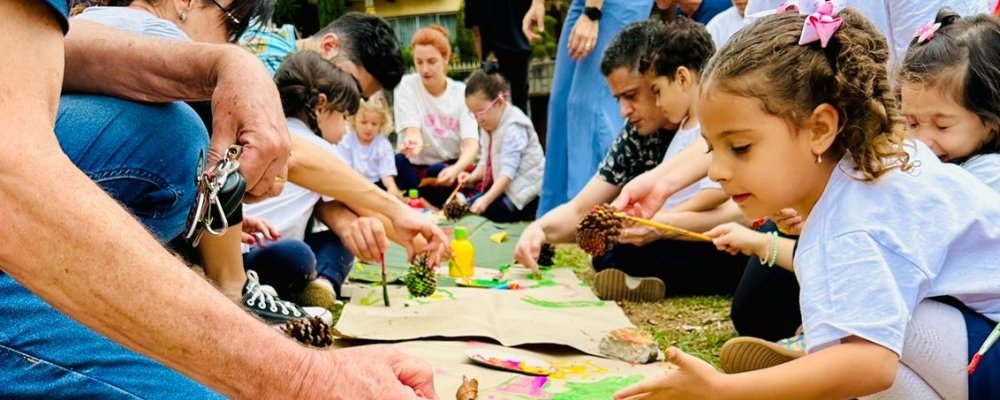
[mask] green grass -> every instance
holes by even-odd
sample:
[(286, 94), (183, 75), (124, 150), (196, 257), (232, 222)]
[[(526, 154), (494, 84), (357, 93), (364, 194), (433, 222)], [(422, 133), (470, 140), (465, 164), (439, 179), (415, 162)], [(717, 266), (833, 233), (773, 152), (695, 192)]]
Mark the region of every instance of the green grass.
[[(723, 343), (737, 334), (729, 318), (731, 298), (727, 296), (694, 296), (692, 297), (675, 297), (652, 303), (619, 302), (626, 315), (638, 327), (651, 333), (659, 345), (664, 350), (670, 346), (675, 346), (718, 367), (719, 359), (719, 351)], [(583, 281), (588, 283), (592, 281), (593, 274), (589, 257), (575, 245), (562, 245), (557, 247), (555, 260), (557, 265), (571, 267)]]

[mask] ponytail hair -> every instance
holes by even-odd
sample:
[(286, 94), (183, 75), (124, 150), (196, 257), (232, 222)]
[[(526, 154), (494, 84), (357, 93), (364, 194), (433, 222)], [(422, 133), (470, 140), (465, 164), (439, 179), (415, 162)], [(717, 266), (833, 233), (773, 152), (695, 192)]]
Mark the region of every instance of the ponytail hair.
[(319, 131), (316, 121), (316, 110), (320, 94), (325, 94), (327, 101), (324, 111), (336, 111), (351, 115), (358, 110), (360, 99), (360, 88), (353, 76), (321, 57), (316, 51), (303, 51), (289, 56), (281, 65), (275, 75), (275, 82), (278, 88), (284, 113), (288, 117), (302, 118), (317, 135)]
[(855, 9), (848, 8), (839, 13), (844, 21), (825, 48), (818, 43), (799, 45), (806, 16), (795, 13), (784, 13), (760, 18), (736, 33), (709, 62), (703, 74), (702, 93), (720, 90), (739, 96), (756, 99), (767, 113), (782, 118), (799, 128), (815, 108), (822, 104), (830, 104), (839, 111), (838, 133), (831, 148), (834, 156), (849, 155), (862, 180), (873, 181), (893, 169), (907, 171), (913, 168), (903, 146), (906, 136), (894, 93), (890, 87), (887, 68), (888, 46), (885, 39), (864, 15)]
[(479, 70), (474, 71), (466, 81), (465, 97), (469, 97), (481, 92), (487, 99), (494, 99), (502, 95), (508, 97), (510, 90), (510, 86), (506, 80), (499, 72), (499, 66), (494, 62), (486, 61)]

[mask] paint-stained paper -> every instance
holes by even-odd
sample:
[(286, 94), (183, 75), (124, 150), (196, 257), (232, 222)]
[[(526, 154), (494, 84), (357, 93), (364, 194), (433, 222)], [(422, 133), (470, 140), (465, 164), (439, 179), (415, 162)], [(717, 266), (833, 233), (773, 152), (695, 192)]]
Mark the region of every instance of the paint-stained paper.
[[(429, 361), (434, 369), (435, 387), (441, 400), (455, 398), (455, 393), (462, 383), (462, 375), (478, 380), (478, 400), (514, 400), (535, 399), (568, 400), (610, 399), (614, 392), (646, 378), (661, 375), (672, 365), (661, 363), (634, 366), (625, 362), (583, 355), (564, 347), (547, 345), (531, 346), (527, 349), (511, 349), (491, 344), (457, 341), (412, 341), (392, 344), (397, 348), (409, 354)], [(556, 367), (556, 373), (549, 376), (531, 376), (489, 368), (475, 364), (466, 357), (465, 352), (471, 348), (491, 348), (541, 359)]]
[(600, 356), (599, 345), (602, 338), (614, 329), (634, 326), (615, 302), (599, 300), (569, 269), (557, 268), (543, 273), (541, 281), (527, 279), (527, 272), (518, 269), (511, 273), (510, 280), (524, 283), (527, 289), (511, 290), (453, 287), (439, 287), (436, 293), (426, 298), (412, 298), (402, 286), (393, 286), (390, 291), (391, 307), (386, 307), (382, 304), (380, 287), (369, 288), (364, 293), (355, 293), (350, 304), (346, 305), (335, 329), (341, 336), (368, 340), (395, 341), (439, 337), (444, 338), (473, 337), (488, 338), (508, 347), (530, 344), (552, 344), (568, 346), (588, 354)]

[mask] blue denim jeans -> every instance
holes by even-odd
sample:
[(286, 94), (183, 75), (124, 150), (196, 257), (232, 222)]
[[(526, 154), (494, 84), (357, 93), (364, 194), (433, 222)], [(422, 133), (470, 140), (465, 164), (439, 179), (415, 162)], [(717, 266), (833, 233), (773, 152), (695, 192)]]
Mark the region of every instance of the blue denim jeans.
[(263, 246), (253, 246), (248, 253), (244, 254), (244, 269), (256, 271), (261, 284), (269, 285), (273, 287), (282, 300), (292, 300), (311, 280), (315, 279), (317, 274), (316, 267), (317, 261), (312, 249), (303, 241), (295, 239), (282, 239)]
[(342, 285), (348, 276), (355, 262), (355, 257), (343, 243), (339, 237), (331, 231), (306, 233), (305, 241), (312, 249), (316, 257), (316, 270), (319, 276), (323, 277), (330, 281), (339, 296)]
[[(61, 99), (55, 131), (63, 150), (77, 166), (140, 219), (164, 243), (183, 230), (186, 215), (194, 198), (194, 179), (198, 154), (206, 150), (208, 137), (205, 127), (189, 107), (181, 103), (161, 104), (143, 104), (99, 96), (79, 95), (63, 95)], [(183, 398), (188, 399), (221, 398), (218, 394), (148, 358), (125, 348), (60, 313), (6, 274), (0, 272), (0, 398), (76, 398), (129, 399)], [(139, 288), (148, 283), (136, 276)], [(163, 306), (169, 306), (169, 299), (162, 299)]]

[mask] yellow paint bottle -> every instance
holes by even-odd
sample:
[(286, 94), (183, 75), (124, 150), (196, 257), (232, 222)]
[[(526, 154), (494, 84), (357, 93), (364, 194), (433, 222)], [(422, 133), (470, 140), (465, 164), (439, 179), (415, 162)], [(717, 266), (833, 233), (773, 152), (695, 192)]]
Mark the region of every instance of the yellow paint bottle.
[(463, 226), (456, 226), (454, 229), (454, 235), (455, 239), (451, 242), (452, 258), (449, 262), (449, 276), (455, 278), (465, 277), (468, 278), (473, 276), (474, 272), (474, 248), (472, 243), (467, 239), (468, 235), (467, 228)]

